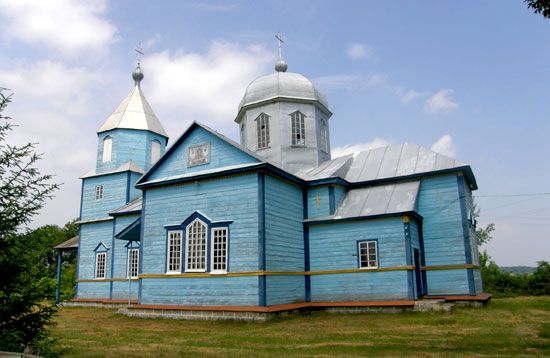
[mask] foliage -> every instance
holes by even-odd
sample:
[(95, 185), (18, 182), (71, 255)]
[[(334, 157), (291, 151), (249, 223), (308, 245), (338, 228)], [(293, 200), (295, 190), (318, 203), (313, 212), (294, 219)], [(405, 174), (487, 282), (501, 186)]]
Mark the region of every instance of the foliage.
[(550, 18), (550, 0), (524, 0), (528, 7), (538, 14), (542, 14), (545, 18)]
[[(494, 223), (489, 223), (485, 228), (481, 227), (476, 227), (475, 236), (476, 234), (476, 239), (478, 246), (478, 247), (483, 245), (489, 242), (492, 238), (491, 234), (496, 228)], [(480, 216), (480, 209), (474, 202), (474, 211), (473, 209), (474, 217), (474, 221), (475, 219), (476, 223)]]
[(483, 284), (484, 291), (491, 293), (495, 297), (510, 297), (524, 295), (550, 295), (550, 265), (544, 261), (539, 262), (536, 271), (531, 274), (517, 274), (501, 270), (495, 262), (491, 260), (489, 256), (485, 250), (480, 256), (480, 261)]
[(36, 153), (34, 144), (12, 145), (8, 143), (8, 135), (15, 127), (9, 123), (10, 118), (2, 114), (12, 98), (5, 88), (0, 88), (0, 278), (0, 350), (9, 351), (21, 351), (32, 346), (36, 348), (45, 347), (48, 327), (56, 310), (53, 300), (51, 283), (45, 272), (49, 262), (43, 255), (43, 239), (39, 236), (26, 237), (19, 232), (39, 211), (59, 186), (52, 182), (52, 175), (42, 175), (37, 168), (37, 163), (40, 159), (40, 155)]
[(476, 357), (549, 356), (548, 323), (550, 319), (550, 296), (493, 299), (485, 308), (455, 308), (452, 313), (406, 313), (398, 314), (376, 313), (333, 314), (322, 312), (312, 312), (308, 314), (293, 314), (261, 324), (225, 321), (193, 321), (126, 317), (104, 308), (62, 307), (57, 318), (58, 324), (54, 329), (53, 335), (57, 338), (59, 347), (67, 357), (93, 356), (157, 357), (198, 356), (257, 356), (261, 357), (316, 356), (426, 357)]

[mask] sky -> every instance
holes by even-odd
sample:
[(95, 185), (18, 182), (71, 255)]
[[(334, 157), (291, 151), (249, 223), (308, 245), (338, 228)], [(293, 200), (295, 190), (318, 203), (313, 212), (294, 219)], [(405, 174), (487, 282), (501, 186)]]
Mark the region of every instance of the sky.
[(0, 87), (9, 88), (15, 95), (6, 112), (18, 126), (8, 139), (14, 143), (35, 142), (43, 158), (39, 166), (43, 173), (55, 174), (55, 181), (64, 185), (30, 225), (62, 224), (79, 216), (80, 176), (94, 167), (98, 128), (132, 89), (131, 73), (136, 65), (135, 45), (142, 44), (143, 91), (173, 141), (195, 119), (237, 140), (238, 128), (234, 121), (240, 99), (251, 80), (271, 72), (278, 55), (275, 34), (280, 31), (284, 39), (283, 54), (291, 72), (299, 72), (312, 80), (327, 96), (333, 116), (330, 121), (332, 157), (394, 143), (413, 142), (457, 159), (472, 166), (480, 189), (473, 193), (481, 210), (480, 225), (496, 224), (493, 240), (483, 248), (500, 266), (535, 265), (538, 260), (550, 260), (550, 21), (530, 11), (521, 0), (489, 1), (178, 1), (76, 0), (20, 1), (0, 0)]

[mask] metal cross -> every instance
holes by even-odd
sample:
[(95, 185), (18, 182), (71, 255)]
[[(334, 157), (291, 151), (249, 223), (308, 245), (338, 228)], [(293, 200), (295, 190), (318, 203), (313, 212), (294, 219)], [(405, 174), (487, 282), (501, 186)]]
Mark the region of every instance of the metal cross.
[(141, 43), (139, 43), (134, 49), (134, 50), (138, 55), (137, 62), (139, 67), (141, 61), (141, 57), (142, 56), (144, 56), (143, 48)]
[(282, 61), (282, 45), (284, 42), (280, 33), (278, 32), (275, 36), (278, 41), (279, 59), (280, 60)]
[(318, 209), (320, 208), (321, 198), (319, 195), (317, 195), (314, 200), (315, 200), (317, 208)]

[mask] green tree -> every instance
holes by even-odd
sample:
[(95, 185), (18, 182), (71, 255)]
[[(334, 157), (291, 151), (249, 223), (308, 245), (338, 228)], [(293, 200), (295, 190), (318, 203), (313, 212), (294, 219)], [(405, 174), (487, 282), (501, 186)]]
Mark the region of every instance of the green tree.
[(12, 99), (6, 88), (0, 88), (0, 279), (0, 351), (22, 351), (31, 347), (38, 349), (47, 343), (47, 331), (56, 310), (53, 300), (50, 282), (45, 274), (41, 239), (38, 235), (26, 241), (20, 232), (39, 211), (58, 188), (58, 184), (52, 183), (52, 175), (42, 175), (37, 168), (37, 163), (40, 159), (40, 155), (36, 153), (34, 144), (12, 145), (7, 143), (8, 135), (15, 128), (10, 122), (10, 118), (4, 115), (4, 111)]
[[(492, 238), (492, 233), (496, 228), (494, 223), (490, 223), (485, 227), (476, 227), (476, 231), (475, 233), (478, 246), (481, 246), (489, 242), (493, 237)], [(480, 208), (474, 202), (474, 220), (477, 222), (480, 216)]]
[(545, 18), (550, 18), (550, 0), (524, 0), (528, 7), (538, 14), (542, 14)]

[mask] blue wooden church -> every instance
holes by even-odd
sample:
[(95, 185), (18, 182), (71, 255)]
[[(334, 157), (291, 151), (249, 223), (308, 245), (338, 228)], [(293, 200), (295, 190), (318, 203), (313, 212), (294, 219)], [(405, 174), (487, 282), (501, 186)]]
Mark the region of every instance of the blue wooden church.
[(139, 65), (132, 75), (135, 85), (130, 93), (99, 128), (96, 167), (82, 177), (76, 301), (120, 302), (131, 297), (134, 309), (267, 312), (303, 307), (410, 305), (424, 297), (480, 297), (482, 289), (473, 215), (471, 191), (478, 188), (470, 166), (412, 143), (388, 146), (331, 159), (330, 130), (331, 111), (326, 96), (301, 74), (287, 72), (287, 64), (279, 59), (273, 73), (254, 80), (246, 90), (234, 119), (240, 130), (240, 144), (195, 121), (167, 148), (168, 136), (143, 93), (140, 84), (144, 77)]

